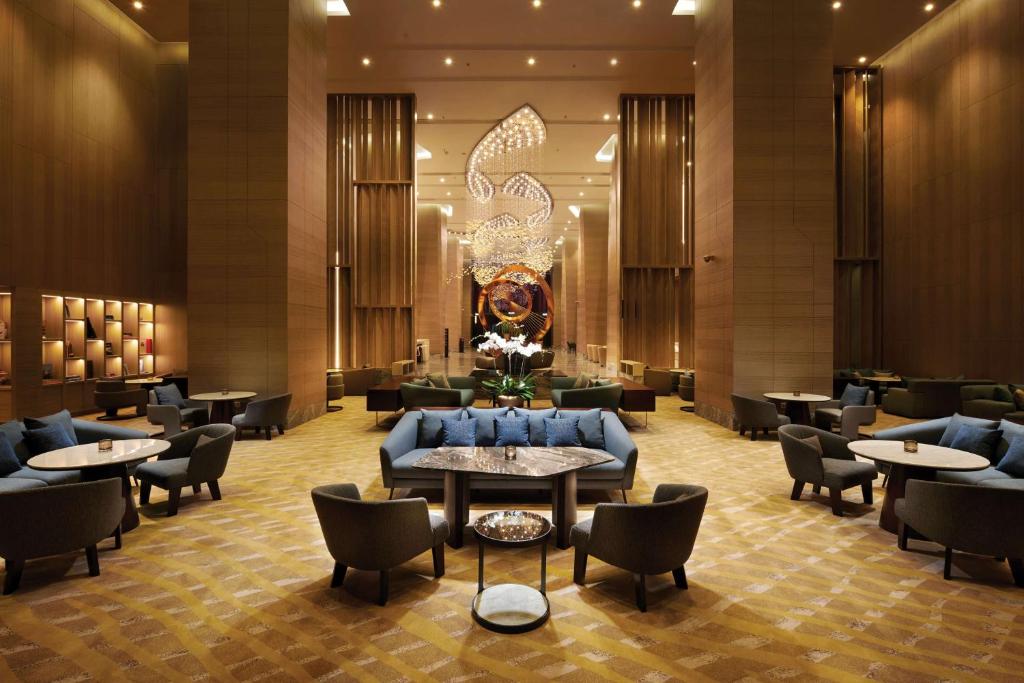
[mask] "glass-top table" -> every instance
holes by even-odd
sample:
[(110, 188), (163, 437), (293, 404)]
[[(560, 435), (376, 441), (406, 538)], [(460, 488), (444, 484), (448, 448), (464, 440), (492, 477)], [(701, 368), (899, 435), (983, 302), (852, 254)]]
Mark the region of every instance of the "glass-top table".
[(453, 548), (462, 548), (464, 531), (468, 518), (470, 495), (470, 474), (481, 474), (552, 479), (552, 514), (557, 547), (565, 549), (569, 546), (569, 532), (576, 519), (576, 472), (586, 467), (612, 461), (615, 457), (603, 451), (579, 447), (516, 447), (514, 459), (505, 458), (505, 447), (442, 447), (430, 451), (413, 464), (415, 468), (444, 470), (444, 500), (445, 516), (451, 528), (448, 543)]
[[(489, 630), (504, 633), (520, 633), (540, 627), (550, 616), (550, 606), (546, 594), (546, 563), (547, 545), (552, 529), (551, 522), (534, 512), (512, 510), (492, 512), (477, 519), (472, 528), (478, 542), (478, 591), (472, 602), (472, 614), (475, 620)], [(486, 545), (513, 548), (541, 545), (540, 590), (521, 584), (505, 583), (484, 587), (484, 549)]]

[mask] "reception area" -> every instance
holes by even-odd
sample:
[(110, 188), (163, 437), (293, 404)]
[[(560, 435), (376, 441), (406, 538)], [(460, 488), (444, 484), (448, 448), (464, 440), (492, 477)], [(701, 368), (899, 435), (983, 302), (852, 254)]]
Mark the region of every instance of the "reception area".
[(0, 680), (758, 681), (762, 680), (1017, 681), (1024, 649), (1024, 296), (1015, 273), (1024, 256), (1024, 1), (739, 0), (0, 0), (0, 298)]

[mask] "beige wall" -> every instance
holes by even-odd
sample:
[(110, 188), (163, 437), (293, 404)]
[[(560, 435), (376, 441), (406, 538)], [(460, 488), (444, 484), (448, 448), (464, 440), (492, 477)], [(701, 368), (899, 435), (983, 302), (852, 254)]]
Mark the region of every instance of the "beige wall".
[(422, 205), (417, 207), (416, 236), (416, 285), (414, 289), (415, 333), (417, 339), (425, 338), (430, 340), (430, 353), (435, 354), (443, 353), (443, 335), (446, 314), (444, 297), (447, 254), (446, 241), (447, 219), (438, 205)]
[(1014, 382), (1024, 381), (1024, 285), (1018, 274), (1024, 258), (1024, 70), (1024, 4), (1018, 0), (961, 0), (940, 14), (878, 61), (882, 65), (884, 197), (883, 258), (883, 362), (904, 374), (930, 376), (959, 375)]
[[(462, 331), (463, 322), (470, 314), (466, 306), (463, 281), (464, 257), (463, 247), (459, 242), (460, 234), (445, 231), (445, 248), (447, 253), (443, 275), (442, 292), (444, 316), (444, 327), (448, 329), (449, 335), (449, 351), (455, 354), (458, 350), (458, 341)], [(436, 352), (443, 353), (443, 346)]]
[(293, 392), (290, 423), (302, 422), (324, 411), (326, 352), (326, 100), (324, 88), (326, 16), (323, 3), (312, 0), (272, 0), (258, 5), (241, 3), (225, 6), (193, 1), (190, 6), (189, 135), (189, 257), (188, 261), (190, 386), (198, 391), (227, 387), (265, 394)]
[(561, 326), (563, 333), (563, 341), (577, 341), (578, 334), (577, 317), (578, 283), (579, 253), (579, 238), (577, 232), (565, 232), (562, 248), (562, 283), (560, 299), (556, 299), (556, 306), (560, 315), (560, 320), (555, 320), (555, 327)]
[(589, 204), (581, 206), (580, 220), (579, 257), (577, 299), (580, 303), (577, 313), (578, 344), (581, 352), (585, 352), (587, 344), (605, 345), (607, 336), (607, 318), (609, 309), (608, 294), (608, 244), (609, 212), (608, 203), (598, 204)]
[(0, 284), (15, 287), (13, 401), (7, 411), (21, 415), (40, 414), (66, 406), (75, 411), (92, 405), (91, 384), (43, 388), (40, 383), (40, 293), (49, 292), (153, 302), (158, 305), (157, 358), (160, 371), (185, 366), (182, 264), (185, 258), (184, 187), (179, 173), (182, 166), (184, 93), (180, 88), (188, 54), (182, 46), (161, 46), (106, 0), (0, 0), (0, 254)]

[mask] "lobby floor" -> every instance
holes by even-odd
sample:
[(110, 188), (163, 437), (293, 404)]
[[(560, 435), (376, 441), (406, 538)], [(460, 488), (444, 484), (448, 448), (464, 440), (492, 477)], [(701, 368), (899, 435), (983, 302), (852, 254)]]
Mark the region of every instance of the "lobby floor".
[[(898, 552), (894, 537), (876, 527), (882, 492), (877, 488), (875, 507), (861, 505), (859, 490), (848, 491), (845, 518), (831, 516), (825, 496), (789, 501), (790, 484), (776, 439), (753, 442), (680, 410), (678, 397), (661, 397), (647, 429), (632, 432), (641, 452), (632, 501), (647, 501), (658, 482), (700, 483), (710, 490), (708, 507), (688, 570), (690, 590), (678, 592), (668, 575), (649, 579), (649, 613), (636, 611), (631, 576), (591, 558), (586, 588), (571, 583), (573, 551), (549, 550), (548, 586), (553, 616), (543, 628), (520, 636), (500, 636), (474, 624), (468, 608), (476, 587), (477, 549), (472, 541), (458, 551), (446, 549), (447, 576), (433, 581), (429, 552), (392, 573), (391, 600), (384, 609), (372, 604), (376, 575), (352, 571), (343, 589), (329, 589), (332, 561), (325, 548), (308, 491), (318, 484), (352, 481), (370, 498), (384, 498), (377, 451), (386, 431), (376, 428), (362, 397), (348, 397), (343, 411), (329, 414), (267, 442), (251, 437), (236, 444), (222, 485), (223, 502), (184, 494), (178, 517), (164, 518), (166, 493), (155, 491), (139, 528), (125, 536), (124, 550), (100, 549), (101, 577), (89, 579), (83, 553), (29, 562), (17, 594), (0, 599), (0, 680), (463, 680), (667, 681), (680, 680), (1018, 680), (1024, 664), (1024, 591), (1013, 587), (1007, 566), (986, 558), (957, 554), (953, 582), (941, 579), (942, 555), (936, 546), (917, 544), (914, 552)], [(538, 549), (488, 552), (487, 581), (537, 582)], [(504, 500), (490, 498), (473, 513), (507, 506)], [(600, 498), (582, 498), (581, 516), (588, 516)], [(519, 507), (547, 512), (546, 502), (536, 498)]]

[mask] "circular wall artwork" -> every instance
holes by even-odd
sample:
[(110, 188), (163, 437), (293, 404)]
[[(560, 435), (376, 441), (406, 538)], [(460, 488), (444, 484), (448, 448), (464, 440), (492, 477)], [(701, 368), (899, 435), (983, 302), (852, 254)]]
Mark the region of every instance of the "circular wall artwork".
[[(554, 305), (552, 291), (543, 276), (526, 266), (514, 264), (502, 268), (491, 282), (481, 288), (477, 304), (478, 319), (485, 330), (490, 326), (488, 312), (499, 321), (512, 323), (522, 327), (529, 340), (540, 341), (552, 327)], [(535, 310), (535, 297), (539, 294), (544, 298), (544, 311)]]

